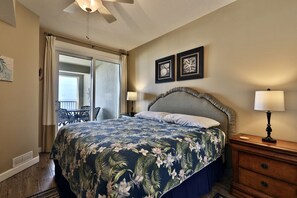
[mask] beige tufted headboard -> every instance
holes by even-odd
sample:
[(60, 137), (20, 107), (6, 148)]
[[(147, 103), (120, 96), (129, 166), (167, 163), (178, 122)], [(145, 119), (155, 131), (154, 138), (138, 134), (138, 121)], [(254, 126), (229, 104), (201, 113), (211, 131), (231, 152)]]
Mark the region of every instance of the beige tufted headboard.
[(224, 105), (218, 100), (210, 94), (203, 93), (199, 93), (199, 92), (190, 88), (184, 87), (178, 87), (170, 90), (165, 93), (158, 96), (153, 102), (149, 104), (148, 109), (150, 111), (168, 112), (173, 113), (178, 113), (192, 115), (202, 116), (214, 119), (221, 123), (219, 128), (223, 130), (229, 138), (235, 131), (235, 112), (230, 108)]

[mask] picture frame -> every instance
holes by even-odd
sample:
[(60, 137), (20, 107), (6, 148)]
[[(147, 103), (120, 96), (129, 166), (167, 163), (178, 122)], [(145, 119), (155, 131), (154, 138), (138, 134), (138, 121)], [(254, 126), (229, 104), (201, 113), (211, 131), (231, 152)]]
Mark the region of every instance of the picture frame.
[(0, 56), (0, 81), (7, 81), (12, 82), (13, 80), (13, 74), (14, 74), (13, 70), (14, 66), (14, 62), (13, 58), (8, 57), (4, 56)]
[(182, 52), (177, 54), (177, 81), (194, 79), (199, 79), (204, 77), (204, 59), (203, 61), (204, 53), (204, 47), (202, 46), (197, 48), (196, 48)]
[(159, 83), (170, 82), (175, 81), (175, 55), (171, 55), (157, 60), (155, 62), (155, 83)]

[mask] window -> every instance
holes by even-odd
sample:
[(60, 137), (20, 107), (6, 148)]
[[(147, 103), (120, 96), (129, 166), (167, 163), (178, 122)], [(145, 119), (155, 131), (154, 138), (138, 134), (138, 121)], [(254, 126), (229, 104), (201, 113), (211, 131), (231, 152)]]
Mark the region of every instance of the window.
[(62, 74), (60, 75), (59, 76), (59, 86), (58, 91), (59, 89), (59, 94), (58, 99), (60, 103), (60, 108), (63, 108), (68, 110), (71, 109), (77, 109), (80, 101), (79, 100), (79, 77), (73, 76), (69, 76), (66, 74)]

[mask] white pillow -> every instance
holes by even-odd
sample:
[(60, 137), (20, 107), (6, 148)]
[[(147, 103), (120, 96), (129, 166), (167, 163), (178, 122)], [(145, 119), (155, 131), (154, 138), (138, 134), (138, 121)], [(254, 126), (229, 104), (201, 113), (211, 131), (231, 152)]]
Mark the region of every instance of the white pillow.
[(221, 125), (220, 124), (220, 123), (210, 118), (198, 116), (189, 115), (181, 114), (167, 114), (163, 119), (164, 121), (172, 123), (179, 124), (185, 126), (196, 126), (202, 128), (208, 128)]
[(169, 114), (170, 113), (165, 112), (161, 112), (147, 111), (143, 111), (138, 113), (135, 115), (135, 117), (148, 119), (160, 121), (163, 121), (163, 117)]

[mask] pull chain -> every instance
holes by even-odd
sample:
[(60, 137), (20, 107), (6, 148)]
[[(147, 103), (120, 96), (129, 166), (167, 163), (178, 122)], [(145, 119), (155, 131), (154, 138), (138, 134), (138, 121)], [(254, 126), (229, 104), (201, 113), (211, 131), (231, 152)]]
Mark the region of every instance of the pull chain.
[(90, 39), (89, 36), (89, 17), (90, 13), (88, 11), (87, 16), (87, 26), (86, 39), (89, 40)]

